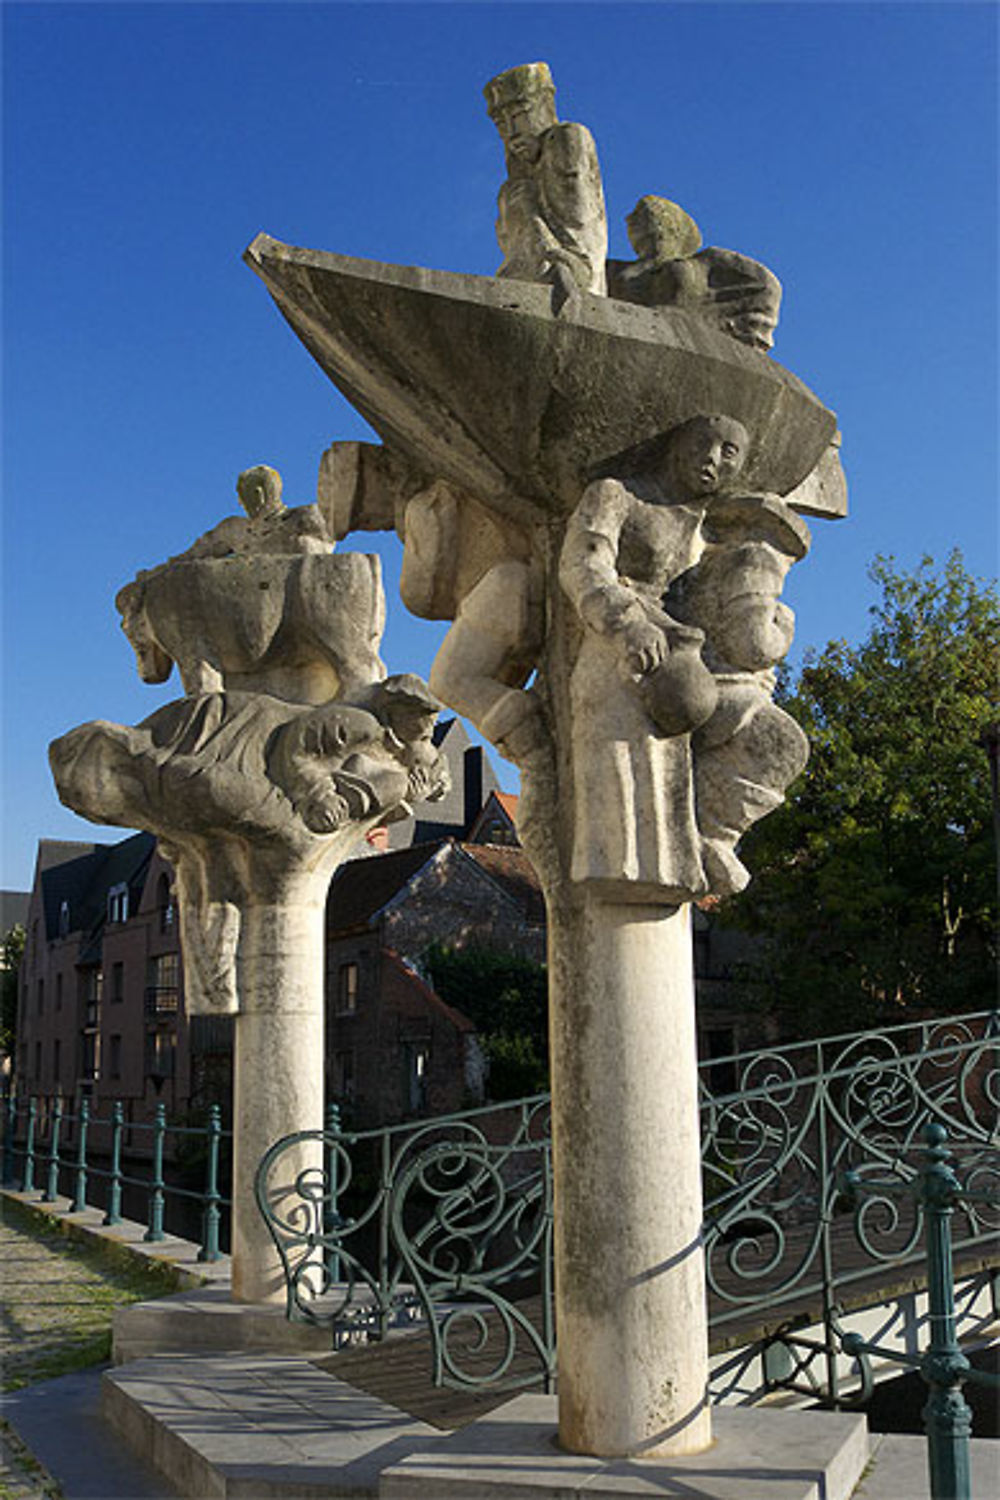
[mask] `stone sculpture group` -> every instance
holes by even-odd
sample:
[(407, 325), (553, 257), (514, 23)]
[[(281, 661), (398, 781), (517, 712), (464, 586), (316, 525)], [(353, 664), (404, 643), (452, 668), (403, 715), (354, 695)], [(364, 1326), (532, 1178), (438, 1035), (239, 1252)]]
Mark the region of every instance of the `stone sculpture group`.
[[(437, 699), (464, 715), (522, 772), (519, 833), (543, 884), (548, 909), (561, 1442), (574, 1451), (609, 1455), (697, 1453), (710, 1443), (689, 909), (693, 899), (739, 891), (749, 878), (736, 850), (745, 829), (777, 805), (808, 756), (803, 732), (773, 700), (774, 670), (792, 642), (793, 616), (780, 597), (786, 574), (811, 543), (803, 514), (841, 516), (846, 507), (834, 416), (770, 356), (782, 290), (770, 270), (736, 251), (704, 247), (693, 219), (665, 197), (643, 196), (627, 221), (636, 260), (611, 261), (598, 152), (586, 127), (557, 120), (550, 70), (538, 62), (497, 75), (484, 91), (507, 156), (496, 225), (503, 260), (495, 279), (393, 266), (255, 240), (246, 257), (314, 358), (380, 434), (381, 444), (335, 442), (322, 457), (316, 504), (285, 510), (274, 470), (248, 469), (237, 485), (246, 516), (227, 518), (166, 564), (138, 574), (116, 600), (144, 680), (164, 681), (176, 661), (186, 695), (133, 729), (99, 722), (74, 730), (51, 748), (59, 794), (87, 817), (151, 828), (177, 870), (191, 1006), (237, 1012), (237, 1220), (254, 1162), (278, 1135), (318, 1125), (322, 1104), (322, 908), (330, 872), (369, 830), (446, 789), (446, 770), (431, 741)], [(417, 615), (451, 622), (426, 685), (409, 675), (388, 678), (378, 652), (384, 613), (377, 559), (331, 549), (353, 531), (395, 530), (403, 543), (402, 600)], [(261, 1229), (245, 1214), (233, 1237), (235, 1295), (254, 1300), (276, 1295), (275, 1267)], [(266, 1057), (268, 1109), (249, 1108)]]

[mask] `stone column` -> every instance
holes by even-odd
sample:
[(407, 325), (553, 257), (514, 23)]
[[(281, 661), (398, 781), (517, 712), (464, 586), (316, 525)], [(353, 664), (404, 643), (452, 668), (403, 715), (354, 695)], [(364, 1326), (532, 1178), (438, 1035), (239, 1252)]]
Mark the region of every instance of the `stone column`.
[(712, 1441), (707, 1391), (707, 1332), (701, 1228), (702, 1206), (690, 909), (611, 903), (582, 893), (550, 910), (550, 986), (560, 1444), (571, 1451), (608, 1456), (680, 1455), (704, 1450)]
[[(285, 1135), (322, 1129), (324, 1094), (324, 910), (329, 874), (325, 870), (284, 902), (271, 904), (250, 903), (244, 911), (239, 980), (242, 1007), (235, 1019), (232, 1254), (232, 1293), (235, 1300), (250, 1303), (285, 1302), (284, 1276), (274, 1243), (254, 1199), (254, 1175), (266, 1150)], [(321, 1149), (315, 1140), (281, 1157), (290, 1195), (300, 1172), (322, 1168)], [(272, 1204), (279, 1209), (283, 1181), (270, 1183)]]

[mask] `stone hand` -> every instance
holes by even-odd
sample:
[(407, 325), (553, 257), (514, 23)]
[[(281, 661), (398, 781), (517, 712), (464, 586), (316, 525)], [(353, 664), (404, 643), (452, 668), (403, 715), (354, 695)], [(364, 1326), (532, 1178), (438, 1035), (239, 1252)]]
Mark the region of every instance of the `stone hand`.
[(664, 632), (647, 620), (641, 620), (627, 626), (623, 633), (622, 640), (625, 662), (631, 671), (641, 676), (646, 675), (662, 663), (668, 653), (668, 644)]
[(334, 832), (348, 820), (350, 813), (349, 805), (345, 798), (335, 791), (332, 786), (323, 786), (314, 790), (309, 797), (298, 806), (298, 812), (303, 821), (312, 832), (321, 834)]

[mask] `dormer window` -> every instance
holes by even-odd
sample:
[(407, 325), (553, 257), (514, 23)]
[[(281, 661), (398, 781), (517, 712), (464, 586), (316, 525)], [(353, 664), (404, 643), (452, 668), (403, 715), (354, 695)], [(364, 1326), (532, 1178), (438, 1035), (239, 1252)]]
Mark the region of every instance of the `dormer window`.
[(59, 937), (64, 938), (69, 934), (70, 928), (70, 910), (68, 901), (63, 900), (60, 907), (59, 918)]
[(128, 918), (128, 887), (126, 883), (122, 883), (109, 889), (107, 900), (107, 920), (109, 924), (126, 922)]

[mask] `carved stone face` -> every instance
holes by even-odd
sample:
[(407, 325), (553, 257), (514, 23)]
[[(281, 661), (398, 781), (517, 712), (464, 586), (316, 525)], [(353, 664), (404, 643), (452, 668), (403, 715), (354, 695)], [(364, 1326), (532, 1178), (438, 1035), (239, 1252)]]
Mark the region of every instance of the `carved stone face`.
[(237, 480), (237, 490), (240, 501), (249, 519), (254, 520), (267, 513), (277, 513), (283, 510), (281, 477), (276, 471), (263, 464), (243, 472)]
[(669, 200), (651, 195), (639, 199), (634, 210), (626, 218), (629, 239), (638, 257), (643, 260), (659, 261), (692, 256), (701, 245), (701, 235), (696, 224), (680, 206)]
[(692, 497), (704, 497), (726, 488), (735, 480), (743, 468), (749, 448), (749, 438), (745, 428), (735, 419), (719, 416), (694, 418), (676, 430), (668, 452), (668, 465), (673, 484)]
[(495, 114), (495, 123), (510, 157), (530, 163), (537, 160), (540, 150), (539, 137), (556, 122), (554, 104), (548, 93), (539, 93), (520, 97), (512, 100)]

